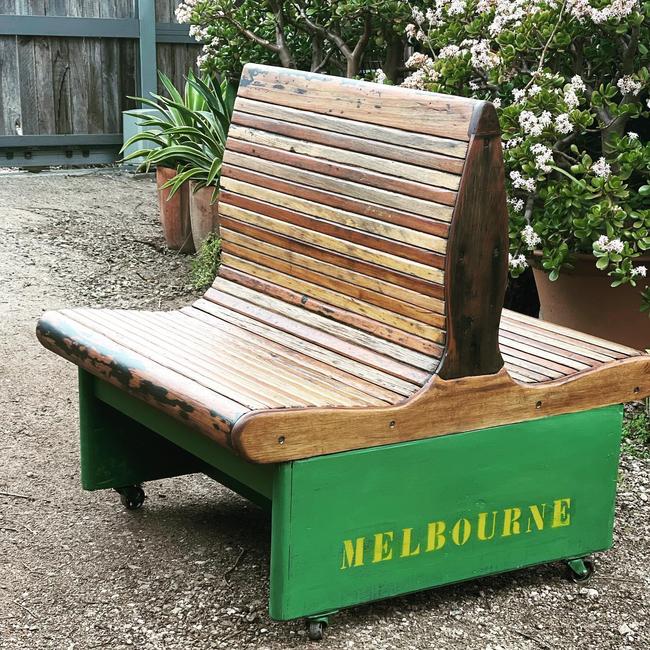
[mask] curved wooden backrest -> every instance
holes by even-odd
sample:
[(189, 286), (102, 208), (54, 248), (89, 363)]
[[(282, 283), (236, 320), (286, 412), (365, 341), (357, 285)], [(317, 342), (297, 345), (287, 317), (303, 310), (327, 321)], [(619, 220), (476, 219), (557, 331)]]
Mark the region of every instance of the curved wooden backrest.
[(507, 231), (499, 130), (493, 106), (484, 102), (272, 67), (247, 64), (243, 72), (224, 158), (219, 205), (222, 242), (221, 278), (315, 312), (391, 342), (397, 356), (403, 347), (428, 355), (445, 378), (496, 371), (502, 364), (498, 351), (497, 332), (506, 273)]

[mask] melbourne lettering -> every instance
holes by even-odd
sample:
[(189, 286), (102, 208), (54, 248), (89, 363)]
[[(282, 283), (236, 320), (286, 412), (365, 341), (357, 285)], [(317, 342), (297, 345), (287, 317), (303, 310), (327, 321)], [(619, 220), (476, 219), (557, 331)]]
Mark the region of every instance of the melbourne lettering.
[(550, 503), (531, 504), (525, 507), (511, 507), (464, 516), (451, 520), (431, 520), (418, 527), (407, 527), (394, 530), (372, 531), (369, 535), (343, 540), (341, 570), (438, 552), (444, 549), (461, 548), (472, 541), (479, 543), (493, 543), (498, 540), (537, 534), (545, 530), (559, 529), (571, 525), (571, 498), (559, 498)]

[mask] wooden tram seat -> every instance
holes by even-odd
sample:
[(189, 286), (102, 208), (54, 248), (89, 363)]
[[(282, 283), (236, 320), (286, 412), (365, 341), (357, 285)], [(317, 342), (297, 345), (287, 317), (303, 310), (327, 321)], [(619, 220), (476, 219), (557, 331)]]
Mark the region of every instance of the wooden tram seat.
[[(191, 306), (171, 312), (77, 308), (45, 313), (36, 330), (42, 344), (80, 367), (82, 481), (87, 490), (201, 470), (260, 503), (272, 502), (271, 613), (274, 618), (290, 618), (544, 561), (574, 557), (610, 546), (621, 409), (597, 409), (650, 395), (650, 356), (629, 348), (502, 309), (507, 275), (508, 231), (501, 142), (496, 112), (490, 103), (250, 64), (243, 71), (225, 155), (219, 202), (223, 262), (213, 286)], [(491, 501), (504, 513), (503, 546), (521, 530), (514, 520), (531, 507), (527, 531), (539, 531), (539, 544), (522, 535), (502, 554), (491, 555), (475, 544), (467, 508)], [(428, 535), (415, 544), (413, 522), (445, 509), (458, 523), (429, 522)], [(402, 534), (401, 554), (387, 550), (393, 537), (387, 522)], [(175, 459), (178, 447), (201, 459), (202, 466)], [(570, 528), (567, 507), (572, 498), (578, 506)], [(455, 561), (455, 546), (470, 549)], [(445, 558), (443, 565), (427, 564), (430, 558)], [(158, 446), (163, 437), (178, 446)]]
[(75, 308), (45, 314), (38, 324), (38, 337), (47, 348), (184, 422), (254, 462), (275, 462), (530, 419), (630, 400), (650, 392), (650, 358), (628, 348), (501, 309), (506, 281), (507, 223), (501, 143), (495, 110), (489, 103), (248, 64), (243, 73), (225, 155), (219, 207), (223, 250), (221, 270), (211, 289), (191, 306), (172, 313)]

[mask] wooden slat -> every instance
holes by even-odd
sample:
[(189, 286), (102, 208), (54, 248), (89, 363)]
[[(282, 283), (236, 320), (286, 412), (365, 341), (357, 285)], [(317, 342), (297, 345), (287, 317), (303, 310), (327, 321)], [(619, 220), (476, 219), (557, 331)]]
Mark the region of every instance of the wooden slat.
[[(541, 372), (552, 371), (565, 375), (575, 374), (576, 370), (567, 364), (554, 361), (542, 355), (537, 350), (525, 351), (513, 347), (504, 342), (500, 342), (500, 348), (501, 352), (517, 359), (521, 360), (525, 360), (537, 366), (535, 369)], [(587, 365), (582, 369), (588, 369)]]
[(619, 353), (612, 353), (606, 354), (596, 351), (596, 346), (591, 347), (574, 339), (570, 339), (566, 337), (561, 337), (556, 334), (551, 335), (548, 331), (515, 321), (511, 321), (506, 317), (502, 317), (500, 326), (500, 330), (514, 336), (520, 336), (540, 344), (547, 345), (553, 348), (562, 350), (573, 356), (578, 355), (578, 357), (588, 359), (594, 362), (606, 362), (624, 357)]
[(519, 357), (506, 350), (502, 350), (502, 354), (505, 364), (510, 364), (520, 369), (524, 369), (528, 371), (530, 376), (541, 382), (559, 378), (566, 376), (565, 373), (555, 370), (550, 369), (537, 363), (525, 358)]
[(531, 318), (513, 311), (503, 309), (503, 318), (530, 328), (542, 330), (559, 341), (564, 341), (568, 343), (574, 342), (579, 345), (583, 346), (587, 346), (591, 349), (602, 354), (614, 356), (621, 358), (642, 354), (632, 348), (609, 341), (538, 319)]
[[(313, 270), (278, 258), (260, 251), (242, 246), (230, 241), (222, 247), (222, 261), (232, 268), (241, 268), (242, 261), (258, 264), (270, 270), (277, 271), (285, 275), (294, 277), (335, 292), (341, 294), (341, 299), (345, 304), (345, 297), (351, 302), (358, 301), (379, 307), (403, 316), (440, 329), (444, 329), (445, 321), (444, 316), (436, 313), (429, 309), (423, 308), (386, 296), (381, 293), (370, 291), (356, 285), (333, 278), (317, 270)], [(233, 262), (233, 258), (242, 260)], [(226, 258), (231, 259), (230, 264)]]
[[(521, 384), (512, 380), (505, 369), (494, 375), (466, 377), (456, 380), (446, 380), (436, 377), (418, 394), (398, 405), (371, 409), (321, 409), (250, 413), (240, 420), (233, 430), (233, 443), (240, 453), (253, 462), (282, 462), (319, 455), (431, 437), (520, 422), (591, 409), (611, 404), (618, 404), (650, 395), (650, 356), (646, 355), (600, 365), (595, 369), (536, 384)], [(281, 434), (285, 443), (280, 447), (276, 441)]]
[(310, 187), (284, 179), (268, 176), (246, 169), (231, 167), (228, 172), (230, 177), (255, 185), (259, 185), (292, 196), (304, 199), (318, 204), (340, 209), (377, 220), (436, 236), (446, 241), (449, 231), (449, 224), (406, 212), (393, 209)]
[(412, 213), (447, 223), (451, 221), (453, 209), (449, 206), (423, 200), (345, 180), (319, 174), (295, 167), (261, 159), (254, 156), (237, 153), (231, 149), (227, 149), (224, 155), (223, 162), (222, 177), (230, 177), (229, 170), (230, 166), (237, 166), (272, 176), (283, 178), (289, 178), (295, 182), (358, 199)]
[[(253, 347), (257, 353), (266, 354), (278, 362), (291, 373), (302, 381), (309, 380), (311, 390), (325, 390), (326, 394), (343, 394), (353, 398), (361, 393), (365, 400), (369, 397), (388, 403), (395, 403), (401, 399), (400, 395), (307, 355), (223, 320), (196, 307), (187, 307), (179, 311), (165, 312), (164, 317), (181, 328), (189, 328), (195, 336), (210, 340), (225, 340), (240, 354)], [(195, 331), (197, 326), (203, 326), (202, 332)]]
[[(334, 346), (333, 349), (343, 354), (340, 342), (345, 341), (353, 345), (349, 350), (353, 353), (351, 358), (362, 359), (371, 365), (376, 362), (379, 368), (407, 380), (423, 384), (435, 368), (436, 362), (429, 356), (404, 347), (342, 323), (249, 288), (241, 284), (237, 284), (220, 277), (215, 280), (214, 289), (261, 307), (264, 311), (259, 313), (273, 312), (287, 318), (281, 322), (288, 331), (324, 346)], [(373, 361), (364, 357), (359, 357), (358, 347), (366, 348), (379, 354)], [(423, 370), (424, 373), (414, 373), (410, 366)], [(299, 327), (300, 322), (308, 327)], [(321, 332), (327, 335), (323, 340)], [(386, 365), (386, 356), (390, 360)]]
[(324, 316), (334, 319), (402, 346), (410, 348), (424, 354), (430, 354), (439, 359), (442, 352), (442, 345), (416, 335), (391, 327), (379, 322), (337, 307), (258, 277), (227, 267), (222, 267), (220, 276), (237, 283), (288, 302), (294, 305), (300, 305), (307, 309)]
[[(423, 155), (419, 164), (433, 167), (433, 162), (428, 163), (429, 158), (425, 153), (441, 154), (443, 160), (448, 156), (463, 160), (467, 151), (467, 142), (386, 127), (376, 124), (366, 123), (352, 119), (343, 119), (306, 110), (299, 110), (286, 106), (272, 104), (247, 98), (238, 95), (235, 106), (234, 118), (247, 114), (259, 116), (276, 125), (286, 122), (292, 125), (302, 125), (329, 132), (330, 137), (338, 135), (349, 136), (355, 140), (367, 141), (370, 148), (384, 144), (396, 146), (400, 152), (406, 148), (415, 150), (418, 156)], [(376, 154), (390, 159), (385, 149), (379, 148)], [(447, 171), (456, 171), (455, 167)], [(441, 159), (437, 156), (431, 160)]]
[(263, 210), (267, 213), (273, 214), (275, 218), (259, 212), (254, 212), (249, 209), (243, 209), (234, 204), (235, 200), (228, 196), (228, 201), (219, 203), (219, 212), (237, 220), (264, 228), (268, 230), (293, 237), (314, 245), (375, 264), (382, 266), (438, 284), (442, 284), (444, 276), (441, 270), (416, 262), (365, 246), (354, 243), (300, 226), (296, 222), (306, 223), (292, 212), (266, 204), (249, 200), (238, 201), (239, 204), (245, 204), (257, 210)]
[[(310, 171), (326, 176), (344, 179), (359, 184), (382, 189), (395, 193), (443, 205), (453, 206), (456, 199), (456, 192), (415, 181), (353, 167), (339, 163), (315, 158), (295, 152), (292, 146), (290, 150), (276, 149), (271, 147), (233, 139), (230, 137), (227, 143), (227, 148), (231, 151), (296, 168)], [(295, 146), (295, 151), (301, 148)]]
[(500, 341), (503, 341), (512, 347), (522, 346), (520, 349), (526, 350), (531, 349), (537, 350), (539, 354), (557, 361), (562, 360), (577, 370), (581, 370), (597, 365), (598, 362), (592, 358), (586, 357), (570, 349), (563, 349), (555, 345), (550, 345), (538, 339), (508, 331), (501, 326), (499, 337)]
[[(218, 292), (210, 292), (205, 295), (211, 299), (201, 299), (194, 304), (193, 308), (207, 313), (213, 316), (281, 344), (302, 354), (310, 356), (325, 363), (403, 396), (407, 396), (411, 394), (417, 389), (417, 385), (398, 378), (364, 363), (359, 362), (298, 337), (288, 333), (276, 327), (271, 327), (261, 320), (249, 316), (246, 312), (254, 312), (253, 307), (237, 303), (225, 294), (218, 294)], [(229, 308), (230, 303), (237, 308)]]
[(135, 321), (151, 333), (152, 338), (158, 341), (168, 339), (188, 350), (194, 352), (202, 363), (206, 363), (220, 373), (223, 367), (236, 369), (240, 373), (256, 380), (263, 386), (268, 385), (271, 389), (287, 396), (289, 400), (300, 401), (308, 405), (331, 405), (348, 406), (364, 404), (369, 405), (394, 401), (399, 396), (391, 394), (392, 400), (378, 399), (343, 382), (332, 378), (331, 369), (323, 365), (322, 370), (317, 370), (311, 365), (306, 365), (295, 355), (291, 360), (279, 352), (281, 346), (253, 345), (249, 336), (244, 339), (201, 322), (188, 321), (187, 316), (179, 312), (146, 313), (133, 311), (129, 312), (118, 311), (117, 315), (127, 322)]
[(249, 390), (245, 385), (241, 385), (232, 375), (226, 375), (221, 379), (205, 376), (182, 360), (180, 356), (172, 355), (166, 350), (163, 354), (160, 349), (147, 343), (146, 337), (130, 334), (121, 328), (111, 327), (106, 323), (109, 319), (105, 311), (94, 313), (89, 310), (77, 310), (63, 310), (64, 315), (110, 339), (117, 344), (143, 356), (175, 373), (184, 377), (220, 395), (244, 405), (249, 409), (258, 409), (275, 406), (282, 406), (281, 401), (273, 399), (271, 395), (264, 395), (254, 389)]
[[(469, 126), (475, 106), (480, 103), (473, 100), (376, 84), (369, 85), (365, 82), (298, 71), (249, 64), (244, 67), (238, 92), (240, 96), (310, 111), (422, 133), (467, 141)], [(417, 114), (417, 120), (412, 119)]]
[[(239, 182), (229, 174), (221, 180), (222, 187), (229, 192), (223, 196), (223, 201), (229, 202), (230, 191), (246, 197), (250, 197), (290, 211), (356, 230), (383, 238), (385, 245), (390, 244), (405, 251), (408, 256), (428, 264), (434, 264), (439, 268), (443, 267), (444, 259), (442, 255), (434, 256), (432, 252), (444, 253), (447, 243), (445, 239), (353, 213), (299, 198), (260, 186)], [(411, 246), (424, 250), (413, 250), (404, 246)]]
[(418, 306), (426, 311), (444, 315), (445, 311), (444, 301), (429, 296), (389, 282), (362, 274), (338, 264), (332, 264), (314, 257), (295, 252), (286, 247), (274, 245), (261, 238), (252, 237), (237, 231), (222, 226), (220, 230), (223, 239), (222, 246), (224, 250), (229, 250), (231, 246), (235, 245), (248, 248), (287, 262), (345, 282), (400, 301), (406, 304)]
[[(230, 149), (246, 153), (250, 151), (252, 155), (260, 155), (267, 159), (329, 175), (336, 175), (336, 168), (346, 172), (350, 180), (381, 187), (380, 183), (383, 178), (386, 185), (391, 183), (391, 177), (411, 181), (411, 185), (393, 180), (393, 187), (387, 188), (396, 192), (407, 194), (414, 189), (418, 195), (417, 185), (413, 187), (414, 182), (427, 186), (448, 189), (448, 192), (431, 192), (421, 198), (453, 205), (455, 193), (459, 186), (460, 176), (455, 174), (426, 168), (396, 160), (387, 160), (377, 156), (359, 153), (298, 139), (297, 137), (287, 137), (255, 129), (235, 125), (231, 126), (228, 134), (230, 141), (228, 145)], [(298, 156), (289, 155), (282, 157), (280, 152), (292, 152)], [(252, 147), (242, 147), (244, 143), (258, 146)], [(322, 161), (328, 161), (338, 165), (327, 165)], [(314, 166), (308, 166), (306, 161), (311, 161)]]
[[(223, 196), (219, 209), (228, 215), (227, 206), (231, 205), (248, 208), (254, 208), (257, 214), (279, 219), (306, 229), (315, 234), (320, 233), (339, 239), (348, 244), (357, 244), (369, 250), (379, 251), (421, 264), (426, 268), (433, 267), (437, 270), (440, 283), (442, 280), (442, 269), (445, 257), (437, 253), (392, 239), (345, 224), (341, 224), (325, 219), (310, 216), (292, 209), (277, 207), (277, 202), (266, 202), (228, 193)], [(386, 228), (381, 226), (380, 230), (389, 230), (390, 226)], [(340, 220), (346, 220), (344, 215)], [(367, 223), (362, 226), (370, 227)]]
[(147, 350), (156, 349), (164, 352), (169, 358), (189, 367), (209, 380), (216, 379), (224, 379), (266, 401), (274, 401), (275, 405), (314, 406), (314, 400), (308, 391), (294, 390), (290, 382), (277, 381), (277, 377), (269, 373), (270, 368), (263, 358), (259, 358), (253, 363), (248, 363), (245, 357), (236, 358), (226, 351), (221, 351), (218, 362), (210, 352), (210, 348), (205, 346), (197, 347), (186, 331), (181, 338), (168, 327), (165, 327), (155, 315), (136, 311), (126, 312), (107, 310), (101, 314), (101, 319), (122, 335), (132, 336), (136, 340), (141, 337), (147, 343), (142, 347)]
[[(224, 446), (231, 447), (230, 432), (234, 422), (249, 410), (243, 405), (216, 393), (193, 381), (127, 349), (60, 312), (48, 312), (38, 321), (37, 336), (44, 346), (96, 376), (181, 421)], [(137, 368), (132, 364), (137, 360)]]
[(220, 225), (225, 231), (241, 233), (264, 242), (268, 242), (289, 251), (309, 256), (314, 259), (316, 263), (320, 260), (335, 266), (368, 276), (371, 281), (384, 280), (410, 291), (423, 294), (425, 298), (430, 296), (436, 298), (443, 304), (444, 288), (440, 284), (428, 282), (422, 279), (396, 272), (390, 269), (316, 246), (307, 243), (303, 241), (261, 228), (257, 226), (232, 219), (226, 215), (220, 214)]
[[(462, 173), (464, 163), (463, 159), (429, 153), (420, 149), (410, 149), (404, 144), (396, 145), (369, 139), (368, 134), (364, 137), (355, 137), (336, 132), (301, 125), (296, 122), (288, 122), (237, 111), (232, 115), (232, 124), (272, 134), (277, 134), (301, 141), (315, 143), (345, 151), (371, 155), (377, 161), (383, 160), (385, 165), (388, 161), (398, 161), (404, 164), (457, 174)], [(232, 125), (230, 135), (233, 136)]]
[(350, 297), (323, 287), (313, 282), (305, 281), (296, 276), (278, 271), (268, 267), (233, 256), (227, 253), (222, 253), (222, 264), (227, 268), (233, 269), (291, 290), (302, 295), (304, 299), (313, 298), (326, 304), (335, 306), (381, 323), (390, 328), (398, 329), (407, 332), (436, 343), (444, 342), (444, 333), (440, 327), (445, 324), (443, 317), (439, 326), (430, 325), (403, 316), (399, 314)]

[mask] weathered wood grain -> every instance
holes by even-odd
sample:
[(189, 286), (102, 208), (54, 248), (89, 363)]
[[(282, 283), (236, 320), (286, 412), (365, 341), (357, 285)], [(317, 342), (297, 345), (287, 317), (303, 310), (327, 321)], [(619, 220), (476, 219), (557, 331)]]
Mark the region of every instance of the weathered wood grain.
[[(594, 369), (543, 383), (522, 385), (514, 381), (505, 368), (495, 374), (445, 380), (436, 375), (418, 394), (397, 406), (360, 409), (313, 409), (248, 413), (237, 422), (232, 433), (234, 446), (247, 460), (263, 463), (285, 461), (317, 455), (395, 443), (525, 421), (629, 401), (650, 393), (650, 357), (644, 356), (604, 364)], [(278, 445), (278, 436), (283, 438), (283, 445)]]
[[(498, 332), (500, 313), (503, 304), (507, 279), (508, 239), (508, 219), (501, 142), (498, 136), (473, 136), (470, 142), (468, 155), (450, 232), (446, 271), (447, 333), (447, 346), (439, 371), (440, 376), (445, 379), (496, 373), (504, 365), (499, 351)], [(490, 107), (490, 112), (495, 113), (494, 107)]]
[(369, 276), (374, 279), (385, 280), (405, 289), (420, 293), (427, 297), (439, 299), (444, 311), (444, 288), (442, 284), (427, 281), (417, 277), (401, 273), (380, 265), (352, 257), (348, 255), (310, 244), (302, 240), (265, 229), (259, 226), (233, 219), (222, 213), (220, 217), (220, 224), (230, 232), (248, 235), (261, 241), (270, 243), (296, 253), (308, 255), (316, 261), (324, 261), (333, 265)]
[[(443, 272), (439, 269), (360, 244), (350, 243), (345, 237), (353, 237), (366, 242), (370, 241), (370, 235), (354, 234), (354, 230), (339, 226), (335, 226), (309, 219), (298, 214), (267, 204), (261, 207), (257, 204), (256, 209), (271, 212), (273, 216), (241, 208), (233, 203), (221, 202), (219, 206), (220, 213), (246, 223), (259, 226), (278, 233), (297, 238), (312, 244), (403, 273), (441, 284), (444, 277)], [(325, 232), (335, 232), (345, 238), (338, 238)], [(305, 224), (318, 225), (319, 230), (304, 226)]]
[(452, 207), (403, 195), (362, 184), (319, 174), (303, 169), (268, 161), (254, 156), (240, 154), (228, 148), (224, 156), (223, 177), (229, 177), (229, 166), (237, 166), (273, 176), (292, 179), (292, 181), (345, 196), (412, 213), (444, 222), (451, 221)]
[[(469, 140), (468, 130), (473, 111), (478, 101), (418, 91), (414, 91), (366, 82), (259, 65), (247, 64), (242, 73), (239, 94), (243, 97), (334, 116), (353, 119), (374, 124), (461, 140)], [(415, 113), (418, 117), (416, 122), (412, 117)]]
[[(396, 160), (387, 160), (375, 154), (360, 153), (299, 139), (300, 133), (293, 134), (293, 137), (286, 137), (257, 129), (244, 127), (233, 124), (229, 131), (229, 138), (260, 146), (255, 151), (271, 152), (275, 150), (300, 154), (308, 159), (320, 159), (341, 165), (351, 171), (355, 168), (417, 182), (426, 185), (457, 191), (460, 179), (458, 175), (426, 168)], [(372, 174), (360, 175), (361, 179), (372, 178)], [(453, 203), (454, 194), (447, 194), (448, 200)], [(335, 169), (338, 165), (326, 168), (330, 170)], [(304, 160), (299, 157), (294, 160)], [(445, 196), (443, 192), (439, 196)]]
[[(410, 149), (412, 135), (403, 131), (394, 133), (382, 134), (391, 136), (398, 141), (399, 145), (384, 141), (373, 140), (368, 125), (361, 125), (360, 130), (364, 137), (359, 137), (342, 133), (350, 121), (338, 120), (335, 125), (336, 131), (323, 130), (324, 116), (318, 116), (302, 111), (293, 111), (281, 117), (288, 120), (269, 118), (236, 110), (232, 118), (232, 124), (263, 132), (285, 136), (302, 141), (335, 147), (340, 150), (370, 155), (374, 159), (386, 161), (397, 161), (411, 165), (458, 174), (462, 173), (464, 159), (428, 152), (429, 141), (423, 138), (416, 141), (423, 146)], [(313, 120), (320, 128), (302, 125), (305, 120), (304, 115), (311, 116)], [(290, 110), (279, 107), (273, 107), (281, 111)], [(461, 149), (464, 157), (466, 146)], [(247, 100), (240, 99), (238, 105)], [(448, 143), (457, 144), (455, 140)]]
[[(449, 224), (432, 220), (415, 214), (389, 208), (333, 193), (313, 188), (277, 177), (273, 177), (246, 169), (230, 166), (224, 176), (259, 186), (298, 198), (304, 199), (334, 209), (342, 209), (349, 212), (397, 225), (419, 232), (424, 232), (438, 237), (446, 242), (449, 230)], [(439, 241), (431, 250), (446, 251), (446, 245)]]
[[(235, 116), (246, 113), (271, 119), (275, 125), (281, 120), (293, 125), (303, 125), (332, 133), (352, 136), (367, 140), (369, 147), (379, 146), (383, 143), (395, 145), (401, 150), (408, 148), (415, 149), (419, 157), (421, 152), (426, 152), (464, 159), (467, 151), (467, 142), (391, 128), (372, 123), (360, 121), (352, 113), (344, 119), (312, 111), (308, 108), (300, 110), (286, 106), (273, 104), (244, 97), (240, 93), (235, 104)], [(383, 155), (380, 147), (377, 155)], [(421, 162), (425, 166), (429, 166)]]
[(352, 182), (444, 205), (452, 206), (455, 202), (457, 192), (425, 184), (420, 181), (406, 179), (327, 160), (321, 160), (311, 156), (298, 153), (303, 148), (290, 145), (290, 149), (278, 149), (260, 144), (252, 144), (248, 141), (233, 139), (232, 126), (229, 134), (230, 138), (227, 144), (229, 150), (269, 161), (277, 162), (287, 166), (311, 171), (322, 175), (345, 179)]

